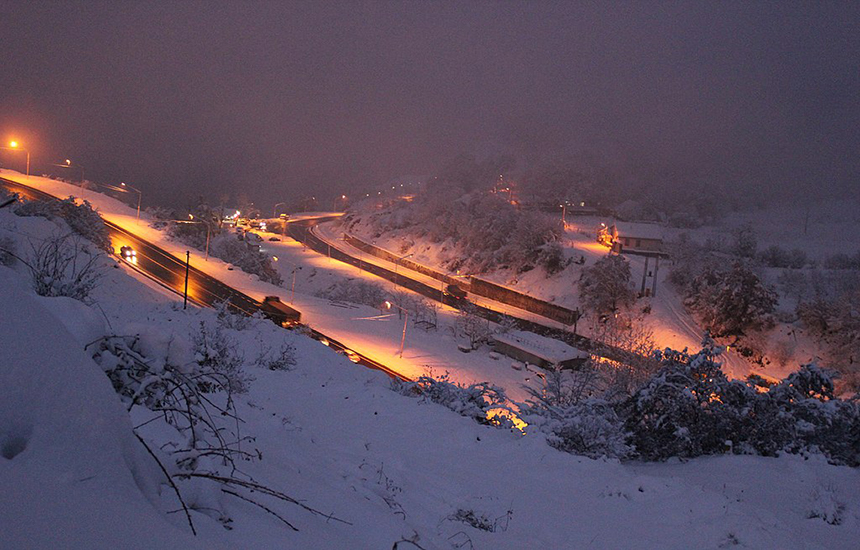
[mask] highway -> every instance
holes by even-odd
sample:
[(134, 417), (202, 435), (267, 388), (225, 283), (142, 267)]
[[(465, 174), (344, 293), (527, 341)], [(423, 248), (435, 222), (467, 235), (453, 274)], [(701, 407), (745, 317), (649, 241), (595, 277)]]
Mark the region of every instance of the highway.
[[(131, 246), (137, 254), (132, 260), (122, 260), (124, 264), (154, 281), (174, 293), (183, 296), (186, 270), (186, 262), (174, 256), (161, 248), (106, 220), (103, 220), (109, 234), (112, 246), (117, 254), (122, 246)], [(262, 310), (262, 304), (256, 300), (192, 266), (188, 268), (188, 300), (196, 305), (211, 307), (218, 303), (226, 301), (238, 311), (250, 315)], [(48, 201), (59, 200), (55, 196), (25, 185), (0, 177), (0, 186), (28, 200), (35, 201)], [(384, 372), (393, 378), (404, 380), (408, 379), (390, 368), (353, 350), (358, 357), (358, 364)], [(346, 347), (335, 339), (316, 330), (309, 329), (311, 336), (337, 351), (343, 353), (347, 351)]]
[(520, 329), (561, 340), (573, 346), (587, 350), (592, 347), (589, 339), (571, 332), (548, 326), (508, 314), (503, 314), (466, 300), (459, 300), (442, 292), (440, 286), (432, 286), (408, 277), (401, 272), (395, 272), (348, 254), (330, 245), (319, 237), (311, 230), (314, 225), (335, 218), (333, 217), (323, 217), (306, 220), (300, 220), (288, 223), (288, 234), (294, 239), (305, 244), (308, 248), (339, 261), (359, 267), (363, 270), (409, 289), (430, 299), (444, 304), (456, 309), (461, 309), (467, 304), (479, 316), (496, 323), (502, 322), (506, 318), (514, 320)]

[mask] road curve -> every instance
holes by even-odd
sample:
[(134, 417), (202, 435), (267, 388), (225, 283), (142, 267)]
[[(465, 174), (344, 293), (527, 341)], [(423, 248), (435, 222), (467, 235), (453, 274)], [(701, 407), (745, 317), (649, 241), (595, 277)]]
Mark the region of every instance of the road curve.
[[(186, 263), (163, 249), (104, 219), (113, 247), (116, 252), (123, 246), (131, 246), (136, 252), (136, 258), (131, 262), (123, 260), (123, 263), (180, 296), (184, 295), (184, 287)], [(188, 273), (188, 300), (197, 305), (211, 307), (218, 303), (226, 301), (237, 310), (251, 316), (261, 310), (263, 304), (196, 268), (189, 266)], [(29, 200), (36, 201), (54, 201), (58, 198), (40, 190), (0, 177), (0, 186)], [(359, 359), (358, 364), (384, 372), (390, 377), (405, 381), (410, 379), (386, 366), (355, 351)], [(308, 329), (311, 336), (339, 352), (346, 352), (348, 348), (336, 340), (313, 329)]]

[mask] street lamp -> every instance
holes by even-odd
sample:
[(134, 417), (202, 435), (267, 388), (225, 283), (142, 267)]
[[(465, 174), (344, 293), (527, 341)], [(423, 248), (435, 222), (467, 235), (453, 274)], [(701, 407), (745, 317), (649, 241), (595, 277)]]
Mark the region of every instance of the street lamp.
[(15, 151), (21, 151), (27, 154), (26, 166), (26, 176), (29, 180), (30, 166), (30, 155), (29, 151), (20, 147), (18, 142), (13, 140), (9, 142), (9, 147), (0, 147), (0, 149), (10, 150)]
[(278, 206), (283, 206), (287, 204), (284, 202), (280, 202), (276, 204), (275, 203), (273, 210), (273, 218), (276, 218), (277, 216), (277, 210)]
[[(295, 263), (287, 260), (287, 263), (290, 263), (293, 267), (292, 273), (291, 296), (290, 303), (292, 304), (294, 300), (294, 296), (296, 277), (296, 272), (302, 269), (302, 266), (299, 266)], [(278, 256), (273, 256), (274, 261), (278, 261)]]
[(414, 255), (414, 253), (412, 253), (408, 254), (408, 255), (396, 258), (395, 261), (394, 283), (396, 287), (398, 284), (398, 266), (400, 261), (408, 258)]
[(404, 315), (404, 323), (403, 328), (400, 348), (399, 357), (402, 358), (404, 347), (407, 328), (408, 318), (408, 311), (401, 307), (386, 300), (384, 303), (387, 309), (391, 309), (391, 307), (395, 307), (399, 309)]
[[(84, 167), (76, 163), (74, 166), (80, 169), (80, 188), (83, 189), (84, 177)], [(70, 168), (73, 166), (71, 159), (66, 159), (62, 164), (58, 164), (55, 166), (66, 168)]]
[[(205, 261), (208, 261), (209, 254), (210, 232), (210, 227), (208, 222), (193, 220), (171, 220), (175, 223), (186, 224), (202, 224), (206, 227), (207, 233), (206, 246), (205, 257)], [(193, 215), (189, 214), (189, 217), (193, 218)]]
[(116, 191), (124, 193), (128, 193), (131, 191), (138, 193), (137, 213), (137, 217), (138, 223), (140, 220), (141, 198), (142, 194), (140, 190), (132, 186), (122, 182), (119, 187), (107, 184), (97, 184), (107, 188)]
[(138, 223), (140, 219), (140, 211), (142, 194), (140, 190), (125, 183), (121, 182), (120, 187), (130, 189), (138, 193), (137, 216)]
[(347, 197), (344, 193), (339, 198), (337, 197), (336, 196), (333, 202), (333, 211), (337, 211), (337, 201), (340, 200), (346, 201)]

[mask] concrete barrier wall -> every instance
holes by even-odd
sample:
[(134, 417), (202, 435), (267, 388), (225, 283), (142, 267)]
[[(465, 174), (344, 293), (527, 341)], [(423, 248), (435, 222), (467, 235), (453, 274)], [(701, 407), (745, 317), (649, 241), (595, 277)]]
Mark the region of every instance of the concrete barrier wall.
[(349, 244), (369, 254), (394, 263), (433, 278), (445, 284), (451, 284), (456, 285), (468, 291), (470, 285), (467, 281), (458, 279), (408, 259), (401, 259), (401, 257), (389, 251), (372, 244), (364, 241), (352, 235), (345, 234), (345, 241)]
[(466, 291), (540, 315), (567, 325), (573, 325), (579, 315), (578, 311), (568, 309), (533, 297), (473, 276), (469, 278), (469, 282), (451, 276), (407, 259), (401, 259), (398, 255), (349, 234), (345, 234), (345, 242), (369, 254), (391, 262), (395, 262), (402, 266), (435, 279), (445, 284), (453, 284)]
[(550, 303), (476, 277), (471, 277), (471, 292), (530, 312), (535, 313), (562, 323), (568, 325), (574, 324), (580, 312)]

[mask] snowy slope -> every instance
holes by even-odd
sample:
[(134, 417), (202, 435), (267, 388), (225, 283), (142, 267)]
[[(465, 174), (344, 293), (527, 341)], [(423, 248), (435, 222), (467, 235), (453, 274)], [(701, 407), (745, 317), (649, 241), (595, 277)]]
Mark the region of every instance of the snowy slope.
[[(168, 488), (154, 489), (160, 477), (134, 440), (130, 422), (106, 378), (55, 316), (62, 308), (46, 309), (29, 288), (21, 267), (0, 269), (0, 311), (16, 313), (0, 315), (0, 449), (0, 527), (4, 548), (390, 548), (397, 540), (412, 539), (423, 548), (575, 549), (580, 548), (855, 548), (860, 532), (860, 471), (828, 465), (820, 458), (728, 456), (658, 464), (627, 463), (585, 459), (553, 450), (536, 434), (522, 435), (477, 424), (444, 408), (392, 392), (385, 376), (356, 366), (315, 341), (260, 320), (245, 330), (224, 331), (246, 356), (248, 372), (256, 378), (238, 404), (245, 434), (253, 434), (263, 459), (242, 465), (243, 472), (349, 524), (342, 524), (283, 504), (277, 509), (300, 529), (296, 533), (260, 510), (233, 501), (227, 507), (234, 520), (230, 531), (204, 513), (192, 513), (200, 533), (195, 541), (188, 532)], [(213, 311), (175, 308), (170, 298), (137, 282), (126, 270), (111, 268), (96, 298), (116, 332), (156, 330), (184, 341), (200, 322), (215, 323)], [(250, 365), (262, 345), (277, 347), (284, 342), (296, 346), (297, 364), (292, 371), (270, 371)], [(469, 526), (462, 518), (485, 518), (492, 532)], [(46, 220), (30, 219), (33, 231), (45, 231)], [(837, 526), (823, 521), (835, 513), (842, 519)], [(134, 424), (147, 420), (138, 410)]]

